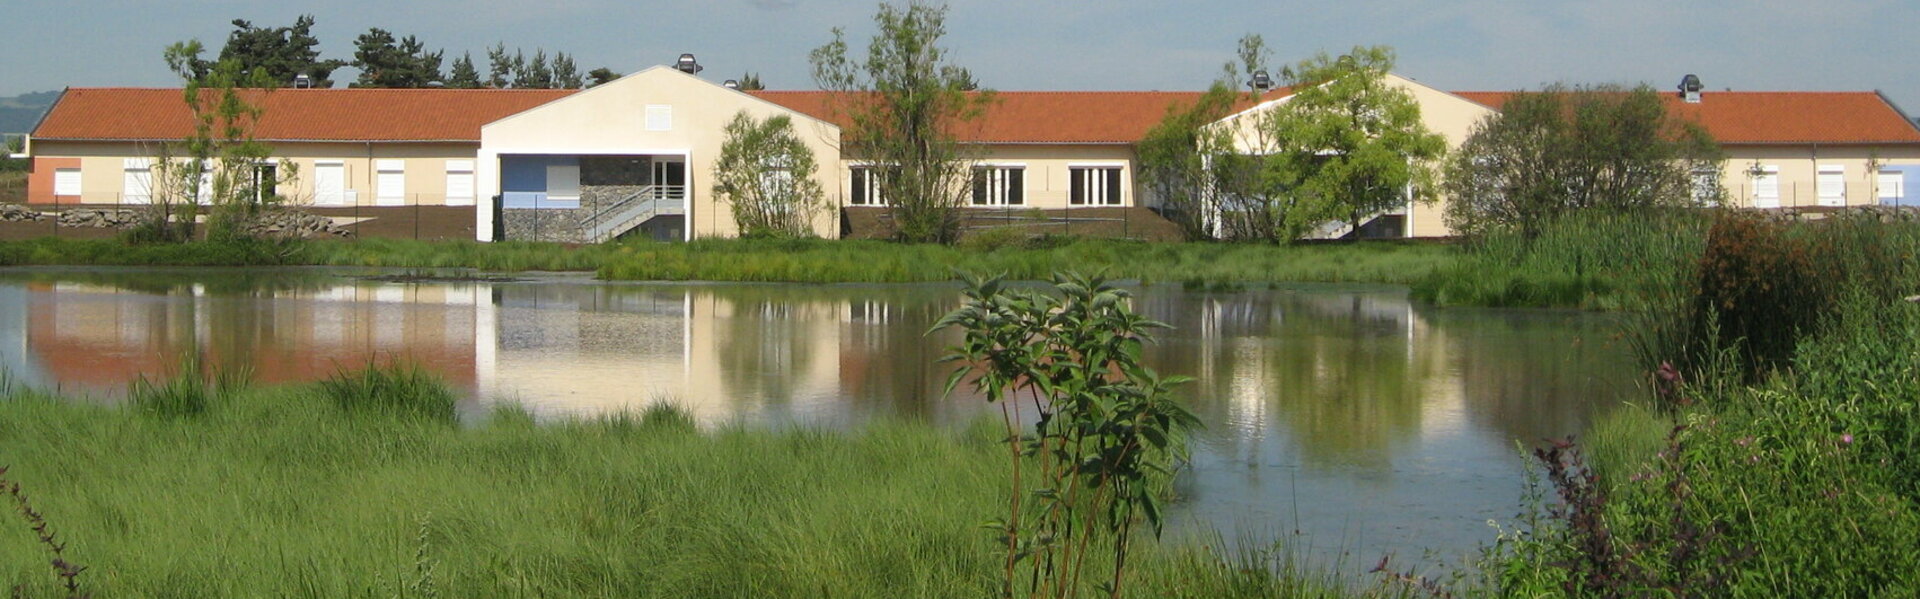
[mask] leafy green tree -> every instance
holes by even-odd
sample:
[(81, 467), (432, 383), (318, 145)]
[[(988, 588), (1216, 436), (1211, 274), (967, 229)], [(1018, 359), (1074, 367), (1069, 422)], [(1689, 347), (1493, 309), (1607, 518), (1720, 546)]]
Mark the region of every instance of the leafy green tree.
[[(1344, 220), (1356, 228), (1367, 217), (1431, 195), (1434, 176), (1432, 163), (1445, 154), (1445, 139), (1423, 127), (1418, 103), (1409, 92), (1386, 81), (1394, 60), (1390, 48), (1358, 47), (1338, 58), (1322, 53), (1281, 71), (1292, 92), (1285, 101), (1248, 115), (1245, 123), (1225, 122), (1207, 139), (1222, 231), (1228, 236), (1288, 243), (1330, 222)], [(1242, 42), (1242, 58), (1258, 57), (1263, 44)]]
[(373, 28), (356, 39), (355, 66), (363, 71), (352, 87), (393, 88), (424, 88), (431, 82), (443, 80), (440, 70), (443, 57), (443, 51), (428, 52), (417, 38), (410, 35), (397, 40), (390, 32), (379, 28)]
[(153, 165), (152, 215), (146, 226), (145, 236), (160, 241), (183, 241), (191, 238), (202, 203), (210, 206), (208, 238), (221, 239), (242, 236), (242, 224), (284, 201), (277, 188), (297, 182), (297, 166), (288, 160), (271, 161), (272, 148), (254, 139), (252, 130), (264, 114), (260, 98), (269, 91), (247, 90), (274, 87), (266, 70), (246, 71), (240, 61), (222, 60), (203, 73), (196, 70), (203, 47), (197, 40), (172, 44), (162, 54), (168, 64), (186, 83), (182, 96), (194, 118), (194, 131), (185, 139), (162, 146)]
[(891, 167), (877, 170), (903, 241), (951, 243), (960, 232), (958, 209), (970, 194), (971, 169), (968, 150), (957, 140), (956, 129), (963, 123), (980, 116), (992, 95), (966, 91), (976, 84), (964, 69), (950, 62), (939, 41), (944, 35), (946, 8), (914, 1), (903, 7), (882, 3), (873, 19), (879, 30), (869, 44), (864, 62), (850, 58), (843, 28), (834, 28), (832, 41), (809, 54), (815, 81), (832, 96), (831, 109), (846, 116), (850, 126), (843, 133), (849, 155)]
[(1136, 145), (1140, 166), (1140, 178), (1148, 193), (1159, 199), (1165, 215), (1179, 226), (1188, 240), (1210, 239), (1214, 236), (1209, 219), (1214, 212), (1208, 202), (1214, 195), (1207, 150), (1211, 147), (1207, 128), (1228, 115), (1236, 95), (1226, 82), (1217, 82), (1191, 106), (1169, 106), (1166, 115)]
[(590, 81), (588, 87), (596, 86), (605, 84), (619, 78), (622, 75), (605, 67), (600, 67), (588, 72), (587, 76)]
[(1450, 197), (1445, 216), (1449, 226), (1462, 235), (1476, 236), (1499, 230), (1517, 231), (1530, 240), (1548, 224), (1563, 215), (1589, 209), (1627, 210), (1718, 201), (1722, 193), (1718, 179), (1724, 155), (1703, 127), (1667, 112), (1658, 92), (1644, 85), (1632, 89), (1610, 86), (1568, 88), (1557, 84), (1539, 92), (1514, 94), (1498, 112), (1483, 118), (1445, 167), (1445, 188)]
[(718, 199), (728, 204), (743, 237), (796, 237), (810, 235), (813, 217), (826, 207), (824, 192), (815, 177), (817, 162), (812, 152), (796, 133), (789, 116), (781, 115), (758, 121), (743, 111), (736, 114), (725, 128), (725, 138), (714, 166), (714, 188)]
[(481, 87), (482, 83), (478, 72), (471, 58), (470, 53), (466, 53), (453, 62), (446, 85), (450, 88), (463, 89), (473, 89)]

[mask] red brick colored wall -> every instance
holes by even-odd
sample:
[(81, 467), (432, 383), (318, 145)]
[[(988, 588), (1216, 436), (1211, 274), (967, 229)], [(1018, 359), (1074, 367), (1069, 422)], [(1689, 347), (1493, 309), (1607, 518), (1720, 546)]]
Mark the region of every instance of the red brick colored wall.
[[(68, 158), (34, 157), (28, 181), (27, 192), (27, 203), (32, 204), (54, 204), (56, 199), (53, 193), (54, 171), (58, 168), (80, 168), (82, 159), (76, 157)], [(66, 196), (59, 198), (62, 203), (77, 203), (81, 199), (77, 196)]]

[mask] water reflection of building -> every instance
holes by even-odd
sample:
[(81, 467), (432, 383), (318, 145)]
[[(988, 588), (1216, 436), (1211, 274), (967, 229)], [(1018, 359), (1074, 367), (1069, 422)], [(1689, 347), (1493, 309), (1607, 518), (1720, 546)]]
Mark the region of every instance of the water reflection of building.
[(33, 282), (6, 286), (8, 327), (0, 331), (18, 338), (5, 361), (31, 384), (112, 392), (141, 376), (161, 376), (175, 371), (191, 355), (210, 365), (244, 365), (252, 369), (257, 380), (269, 383), (313, 380), (370, 362), (403, 355), (433, 368), (458, 386), (472, 388), (475, 356), (474, 287), (364, 284), (330, 285), (231, 295), (211, 292), (197, 284), (145, 286), (137, 289), (101, 284)]

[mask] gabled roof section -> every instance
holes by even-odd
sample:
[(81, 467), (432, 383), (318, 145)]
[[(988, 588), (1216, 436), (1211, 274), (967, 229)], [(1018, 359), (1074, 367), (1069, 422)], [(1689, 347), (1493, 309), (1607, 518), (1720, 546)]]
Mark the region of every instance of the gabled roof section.
[[(1719, 142), (1725, 144), (1920, 144), (1920, 130), (1877, 92), (1704, 92), (1700, 103), (1687, 103), (1675, 93), (1661, 93), (1669, 111), (1700, 124)], [(1455, 92), (1469, 100), (1497, 109), (1518, 92)]]
[[(994, 100), (982, 116), (958, 132), (963, 142), (997, 144), (1130, 144), (1138, 141), (1174, 107), (1187, 107), (1198, 101), (1202, 94), (1197, 92), (1125, 92), (993, 91)], [(831, 91), (754, 91), (751, 95), (847, 128), (851, 119), (834, 111)]]
[[(262, 117), (251, 133), (257, 140), (270, 141), (427, 142), (479, 142), (482, 125), (568, 95), (578, 90), (354, 89), (288, 89), (243, 91), (245, 100), (263, 108)], [(73, 88), (66, 91), (34, 131), (34, 138), (54, 140), (177, 140), (193, 134), (195, 123), (181, 88)]]

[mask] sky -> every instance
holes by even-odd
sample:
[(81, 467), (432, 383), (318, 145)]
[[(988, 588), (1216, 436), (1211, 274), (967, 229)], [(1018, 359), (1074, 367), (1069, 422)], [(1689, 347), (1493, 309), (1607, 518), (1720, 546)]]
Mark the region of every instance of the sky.
[[(1362, 45), (1388, 45), (1398, 51), (1397, 73), (1448, 90), (1535, 89), (1547, 83), (1646, 83), (1672, 90), (1686, 73), (1698, 73), (1709, 90), (1882, 90), (1897, 103), (1920, 111), (1920, 79), (1909, 68), (1920, 11), (1910, 0), (1350, 0), (1327, 2), (1187, 0), (952, 0), (943, 44), (987, 88), (1003, 90), (1200, 90), (1217, 76), (1242, 34), (1259, 33), (1282, 63)], [(299, 14), (313, 14), (323, 57), (351, 60), (352, 40), (372, 26), (419, 37), (429, 48), (446, 48), (448, 60), (470, 50), (484, 72), (486, 48), (499, 41), (532, 54), (536, 47), (573, 54), (582, 71), (603, 66), (624, 73), (671, 62), (682, 52), (694, 53), (715, 81), (755, 71), (770, 89), (813, 89), (806, 55), (842, 26), (858, 53), (873, 32), (874, 2), (807, 0), (343, 0), (307, 3), (218, 0), (0, 0), (4, 50), (0, 50), (0, 97), (70, 86), (177, 86), (161, 60), (161, 49), (171, 42), (198, 38), (216, 54), (238, 17), (263, 27), (290, 25)], [(343, 87), (354, 71), (342, 68), (333, 78)]]

